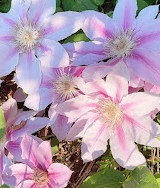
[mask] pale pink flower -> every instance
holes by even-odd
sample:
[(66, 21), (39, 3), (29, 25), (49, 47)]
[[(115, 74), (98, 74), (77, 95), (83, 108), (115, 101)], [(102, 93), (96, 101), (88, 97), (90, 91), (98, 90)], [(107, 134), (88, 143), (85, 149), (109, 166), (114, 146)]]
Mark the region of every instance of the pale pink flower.
[(64, 102), (64, 101), (77, 96), (82, 93), (79, 89), (79, 85), (81, 84), (82, 77), (81, 79), (81, 74), (84, 69), (84, 67), (76, 67), (71, 66), (67, 67), (55, 68), (43, 67), (42, 76), (42, 80), (40, 88), (36, 91), (28, 96), (25, 101), (24, 105), (31, 109), (33, 109), (37, 111), (42, 110), (47, 107), (51, 102), (53, 104), (52, 105), (49, 110), (49, 115), (50, 121), (49, 125), (54, 133), (60, 141), (64, 139), (65, 139), (66, 135), (70, 129), (70, 128), (72, 124), (68, 118), (64, 116), (60, 115), (57, 114), (54, 110), (58, 103)]
[(69, 58), (67, 53), (60, 43), (56, 42), (62, 40), (81, 29), (83, 23), (84, 17), (79, 13), (70, 11), (66, 12), (60, 12), (53, 15), (56, 9), (56, 0), (13, 0), (12, 2), (10, 11), (7, 13), (0, 13), (0, 25), (2, 26), (0, 32), (0, 52), (1, 57), (0, 64), (0, 77), (8, 74), (16, 68), (16, 80), (19, 86), (27, 93), (31, 93), (39, 88), (41, 80), (41, 65), (44, 64), (45, 66), (56, 67), (69, 66)]
[(53, 163), (52, 165), (52, 152), (50, 144), (48, 141), (44, 141), (39, 144), (39, 142), (28, 136), (24, 136), (22, 139), (18, 153), (17, 154), (17, 150), (11, 150), (12, 154), (17, 156), (17, 161), (22, 162), (25, 164), (18, 163), (20, 164), (15, 164), (11, 166), (5, 171), (4, 178), (4, 182), (13, 187), (20, 188), (28, 188), (32, 187), (41, 188), (62, 188), (66, 187), (71, 176), (72, 172), (68, 167), (59, 163)]
[[(73, 62), (72, 66), (73, 65), (89, 65), (83, 72), (83, 76), (86, 81), (94, 81), (104, 77), (112, 70), (114, 65), (123, 60), (127, 67), (143, 80), (147, 81), (160, 86), (160, 65), (159, 61), (160, 57), (160, 19), (155, 19), (158, 13), (159, 9), (159, 5), (149, 6), (143, 9), (135, 19), (137, 8), (137, 0), (118, 0), (118, 2), (113, 13), (113, 18), (109, 17), (105, 14), (94, 11), (84, 11), (83, 14), (86, 18), (86, 19), (82, 28), (84, 32), (92, 41), (88, 42), (83, 42), (64, 44), (64, 46)], [(97, 61), (108, 60), (107, 62), (101, 62), (97, 64)]]
[(109, 138), (110, 142), (110, 146), (112, 154), (116, 161), (122, 166), (128, 169), (133, 169), (137, 166), (146, 164), (145, 159), (138, 149), (134, 142), (145, 145), (150, 146), (160, 147), (160, 143), (158, 139), (154, 138), (160, 133), (160, 127), (151, 118), (146, 116), (150, 112), (154, 110), (158, 105), (157, 101), (160, 101), (160, 96), (148, 93), (141, 92), (130, 94), (128, 94), (128, 85), (129, 75), (128, 70), (125, 64), (122, 62), (116, 65), (112, 73), (107, 76), (106, 81), (100, 80), (96, 82), (92, 82), (81, 84), (81, 91), (85, 94), (69, 100), (57, 106), (56, 111), (63, 115), (77, 119), (67, 136), (67, 140), (74, 140), (83, 137), (81, 150), (83, 162), (87, 162), (93, 160), (103, 154), (106, 150)]
[(0, 152), (2, 151), (8, 141), (15, 140), (19, 137), (28, 134), (26, 135), (30, 135), (36, 132), (44, 127), (49, 123), (49, 119), (45, 117), (32, 117), (38, 113), (32, 110), (28, 111), (26, 111), (18, 110), (16, 100), (11, 98), (9, 100), (2, 104), (1, 108), (4, 114), (4, 115), (6, 122), (6, 128), (4, 137), (0, 140)]
[(5, 169), (9, 167), (11, 164), (11, 160), (7, 158), (4, 152), (4, 149), (0, 154), (0, 186), (4, 184), (3, 179), (3, 175), (5, 171)]

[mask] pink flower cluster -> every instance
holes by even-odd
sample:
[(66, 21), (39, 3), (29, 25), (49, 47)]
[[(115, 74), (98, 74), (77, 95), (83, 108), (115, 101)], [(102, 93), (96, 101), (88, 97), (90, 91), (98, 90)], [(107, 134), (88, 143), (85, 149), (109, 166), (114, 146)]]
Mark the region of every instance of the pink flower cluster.
[[(15, 95), (16, 100), (11, 98), (1, 106), (6, 122), (6, 128), (4, 136), (0, 141), (0, 185), (6, 184), (18, 188), (61, 188), (66, 187), (71, 176), (72, 172), (67, 166), (57, 163), (52, 163), (52, 153), (50, 143), (32, 135), (32, 134), (49, 125), (59, 141), (65, 140), (71, 141), (82, 138), (81, 153), (84, 162), (92, 161), (105, 153), (108, 144), (110, 144), (111, 153), (118, 164), (125, 168), (132, 170), (139, 165), (146, 165), (146, 159), (138, 149), (136, 143), (154, 147), (160, 147), (160, 142), (157, 138), (160, 134), (160, 126), (153, 120), (156, 114), (160, 109), (160, 20), (157, 16), (159, 9), (158, 5), (150, 6), (142, 10), (136, 18), (137, 0), (119, 0), (115, 8), (112, 19), (103, 13), (92, 11), (86, 11), (79, 13), (70, 11), (55, 13), (56, 5), (56, 0), (12, 0), (12, 5), (9, 13), (0, 13), (0, 77), (4, 76), (16, 70), (15, 80), (28, 97), (21, 96), (21, 91)], [(74, 43), (63, 44), (59, 42), (81, 29), (91, 41), (87, 42), (82, 41)], [(17, 100), (24, 101), (25, 106), (31, 110), (25, 111), (17, 109)], [(45, 108), (51, 104), (47, 117), (41, 117)]]

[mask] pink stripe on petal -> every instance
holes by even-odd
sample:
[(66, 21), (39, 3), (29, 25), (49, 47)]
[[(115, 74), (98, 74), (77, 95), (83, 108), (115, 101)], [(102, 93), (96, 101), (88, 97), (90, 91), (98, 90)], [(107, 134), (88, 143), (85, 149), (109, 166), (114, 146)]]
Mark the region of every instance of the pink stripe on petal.
[(125, 135), (123, 129), (121, 125), (119, 125), (115, 131), (117, 132), (117, 134), (119, 141), (120, 144), (123, 149), (126, 150), (126, 146), (127, 148), (126, 144), (126, 140)]
[(150, 134), (151, 134), (151, 131), (150, 130), (145, 128), (146, 127), (141, 126), (141, 124), (140, 124), (135, 120), (137, 119), (134, 119), (131, 117), (125, 114), (124, 119), (130, 123), (131, 124), (133, 125), (131, 126), (135, 126), (144, 131)]
[(0, 36), (0, 40), (3, 41), (10, 41), (14, 39), (14, 36)]
[(10, 52), (6, 57), (5, 60), (7, 61), (12, 58), (12, 57), (18, 53), (17, 49), (16, 48), (11, 51)]
[(9, 18), (4, 17), (3, 19), (4, 21), (5, 22), (12, 27), (14, 27), (16, 24), (16, 22)]

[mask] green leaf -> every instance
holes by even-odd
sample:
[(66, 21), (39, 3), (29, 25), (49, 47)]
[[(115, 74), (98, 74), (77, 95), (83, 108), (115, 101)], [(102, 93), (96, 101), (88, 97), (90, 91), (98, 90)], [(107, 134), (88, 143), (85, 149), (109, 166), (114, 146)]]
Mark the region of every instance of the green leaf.
[(52, 138), (51, 141), (51, 146), (53, 154), (54, 154), (58, 151), (59, 147), (59, 142), (57, 138), (55, 137), (56, 138)]
[(96, 4), (98, 6), (102, 6), (104, 4), (104, 0), (92, 0), (92, 2)]
[(78, 11), (78, 12), (86, 10), (94, 10), (98, 11), (98, 7), (94, 2), (93, 4), (92, 0), (69, 0), (65, 1), (67, 0), (62, 0), (62, 4), (65, 11), (70, 11), (68, 10), (74, 11)]
[(90, 41), (90, 39), (83, 33), (77, 33), (79, 34), (75, 34), (67, 38), (64, 42), (64, 43), (73, 42), (85, 41), (86, 42)]
[(159, 188), (157, 182), (155, 178), (147, 167), (142, 166), (138, 166), (140, 167), (135, 168), (133, 172), (131, 173), (131, 177), (130, 177), (123, 183), (123, 187), (126, 188)]
[(61, 3), (61, 1), (60, 0), (56, 0), (56, 7), (60, 7)]
[(159, 188), (160, 188), (160, 174), (155, 174), (157, 175), (154, 175), (158, 184)]
[(3, 137), (5, 132), (6, 124), (5, 120), (2, 109), (0, 107), (0, 141)]
[(144, 0), (146, 1), (148, 5), (155, 4), (156, 0)]
[(108, 170), (103, 174), (100, 172), (98, 172), (93, 175), (88, 177), (80, 187), (81, 188), (120, 188), (124, 180), (124, 178), (122, 172), (116, 170), (110, 169), (112, 170)]
[(10, 10), (11, 6), (11, 0), (1, 0), (0, 3), (0, 12), (6, 13)]
[(138, 9), (137, 12), (138, 13), (143, 9), (148, 6), (148, 2), (147, 4), (144, 0), (137, 0)]
[(12, 188), (9, 186), (4, 184), (0, 186), (0, 188)]

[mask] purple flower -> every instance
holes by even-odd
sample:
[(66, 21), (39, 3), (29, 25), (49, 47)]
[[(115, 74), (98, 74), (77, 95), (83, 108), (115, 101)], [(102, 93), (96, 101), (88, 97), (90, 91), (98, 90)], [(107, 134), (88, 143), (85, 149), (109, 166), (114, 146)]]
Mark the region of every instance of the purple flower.
[(24, 105), (31, 109), (38, 111), (42, 110), (51, 103), (52, 103), (52, 105), (49, 110), (49, 115), (50, 121), (49, 125), (54, 133), (60, 141), (64, 139), (65, 139), (66, 135), (68, 132), (72, 124), (68, 118), (64, 116), (60, 115), (57, 114), (54, 109), (57, 105), (58, 104), (76, 96), (82, 93), (79, 89), (79, 85), (80, 85), (83, 79), (81, 78), (81, 74), (84, 69), (84, 67), (76, 67), (68, 66), (70, 67), (61, 68), (57, 68), (43, 67), (42, 76), (42, 80), (40, 88), (35, 92), (29, 95), (26, 100)]
[(134, 142), (145, 145), (155, 147), (160, 147), (160, 141), (156, 138), (160, 133), (160, 127), (147, 115), (159, 106), (160, 97), (151, 93), (140, 92), (128, 94), (128, 86), (129, 74), (126, 66), (122, 61), (116, 65), (113, 71), (107, 76), (106, 81), (102, 80), (102, 79), (96, 82), (92, 82), (81, 84), (81, 91), (86, 95), (81, 95), (75, 98), (66, 101), (58, 105), (55, 110), (62, 115), (77, 119), (68, 134), (66, 139), (71, 141), (83, 137), (81, 150), (83, 162), (86, 162), (94, 160), (105, 152), (109, 141), (112, 154), (116, 161), (122, 166), (128, 169), (134, 169), (136, 166), (145, 164), (145, 158), (139, 151)]
[(19, 137), (25, 135), (30, 135), (36, 132), (44, 127), (49, 123), (49, 119), (45, 117), (32, 117), (38, 113), (32, 110), (28, 111), (24, 111), (18, 110), (16, 100), (11, 98), (9, 100), (2, 104), (1, 108), (2, 108), (6, 122), (6, 127), (5, 134), (2, 140), (0, 140), (0, 152), (2, 151), (8, 141), (15, 140)]
[(1, 54), (0, 73), (0, 77), (8, 74), (16, 68), (16, 79), (19, 86), (23, 88), (26, 93), (31, 93), (38, 89), (41, 81), (41, 65), (52, 67), (60, 67), (69, 65), (69, 59), (68, 55), (64, 49), (58, 41), (63, 39), (74, 33), (80, 29), (82, 25), (84, 18), (80, 13), (73, 12), (69, 12), (57, 13), (55, 15), (51, 15), (55, 12), (56, 6), (56, 0), (28, 0), (24, 1), (18, 0), (13, 0), (10, 11), (7, 13), (0, 13), (0, 25), (4, 27), (2, 27), (0, 33), (0, 43), (1, 41), (0, 50)]
[[(64, 44), (65, 49), (68, 51), (69, 55), (73, 62), (72, 66), (73, 65), (90, 65), (84, 70), (83, 75), (86, 81), (92, 81), (97, 80), (106, 76), (108, 72), (112, 71), (113, 66), (121, 61), (125, 62), (129, 70), (131, 70), (138, 76), (143, 80), (150, 82), (155, 85), (160, 85), (160, 62), (159, 64), (160, 54), (156, 52), (160, 52), (160, 19), (154, 19), (158, 13), (158, 5), (150, 6), (142, 10), (139, 14), (137, 18), (135, 18), (137, 9), (137, 0), (119, 0), (115, 8), (113, 15), (113, 19), (104, 14), (94, 11), (84, 11), (83, 14), (86, 18), (86, 19), (82, 28), (85, 33), (92, 41), (88, 42), (83, 42)], [(108, 62), (100, 62), (98, 65), (96, 62), (100, 61), (108, 59)]]
[(24, 164), (18, 163), (20, 164), (15, 164), (6, 169), (4, 176), (4, 182), (13, 187), (19, 188), (23, 187), (24, 188), (34, 187), (39, 188), (39, 187), (46, 188), (50, 188), (52, 187), (57, 188), (61, 188), (66, 187), (71, 176), (72, 172), (68, 167), (59, 163), (53, 163), (52, 165), (52, 152), (50, 144), (48, 141), (44, 141), (40, 143), (28, 136), (24, 136), (21, 141), (20, 146), (18, 150), (14, 150), (14, 149), (10, 151), (14, 157), (15, 154), (17, 156), (16, 160), (20, 162), (23, 162)]

